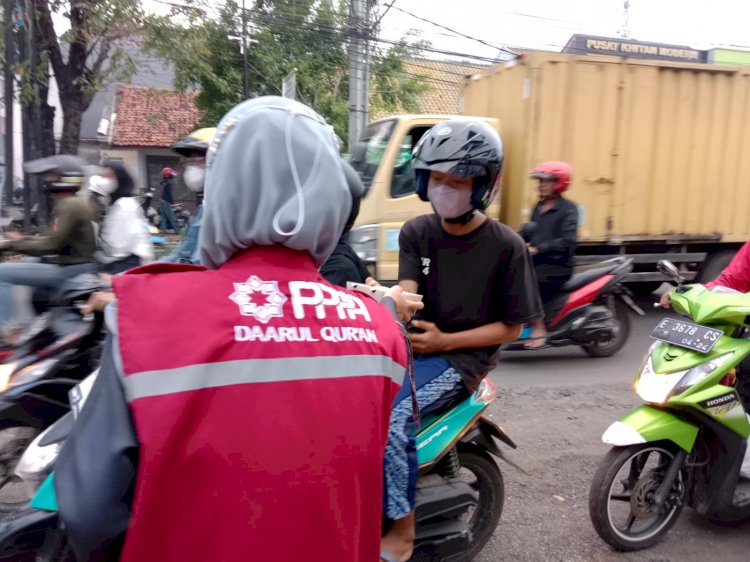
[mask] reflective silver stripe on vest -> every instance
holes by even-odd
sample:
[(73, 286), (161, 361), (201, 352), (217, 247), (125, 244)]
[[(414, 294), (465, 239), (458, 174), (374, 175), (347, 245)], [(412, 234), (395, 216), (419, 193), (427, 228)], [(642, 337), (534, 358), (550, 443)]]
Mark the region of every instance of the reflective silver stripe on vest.
[(196, 390), (242, 384), (357, 377), (379, 375), (387, 377), (400, 386), (405, 376), (405, 368), (388, 357), (375, 355), (353, 355), (349, 356), (335, 356), (241, 360), (201, 364), (172, 369), (142, 372), (121, 378), (129, 402), (141, 398), (163, 395)]

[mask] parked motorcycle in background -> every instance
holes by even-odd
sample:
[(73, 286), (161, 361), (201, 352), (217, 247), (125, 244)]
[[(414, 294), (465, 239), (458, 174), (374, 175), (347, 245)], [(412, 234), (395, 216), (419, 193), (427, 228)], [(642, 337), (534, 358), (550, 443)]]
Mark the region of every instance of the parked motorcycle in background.
[(613, 446), (599, 465), (590, 488), (589, 499), (590, 517), (599, 536), (617, 550), (630, 551), (652, 546), (671, 529), (685, 504), (712, 520), (732, 522), (750, 517), (750, 457), (747, 453), (750, 425), (748, 397), (738, 393), (738, 372), (740, 363), (750, 355), (750, 295), (723, 288), (707, 289), (701, 285), (683, 286), (684, 280), (673, 264), (662, 260), (658, 269), (679, 284), (671, 296), (672, 308), (687, 319), (665, 318), (658, 323), (651, 335), (656, 341), (649, 350), (635, 379), (634, 390), (646, 402), (612, 424), (603, 435), (603, 441)]

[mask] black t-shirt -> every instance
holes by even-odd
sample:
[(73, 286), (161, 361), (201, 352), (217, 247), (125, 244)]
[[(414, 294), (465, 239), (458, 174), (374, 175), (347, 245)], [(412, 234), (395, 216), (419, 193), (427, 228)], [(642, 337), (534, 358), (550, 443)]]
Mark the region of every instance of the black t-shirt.
[(334, 250), (332, 254), (320, 270), (321, 275), (329, 282), (345, 288), (347, 281), (363, 283), (370, 275), (365, 265), (346, 242), (340, 240)]
[[(412, 280), (417, 282), (425, 304), (418, 318), (435, 323), (441, 331), (450, 333), (468, 330), (499, 321), (509, 325), (527, 324), (542, 317), (542, 309), (531, 259), (523, 240), (507, 226), (490, 218), (469, 234), (457, 236), (446, 233), (437, 214), (418, 216), (407, 222), (400, 232), (399, 280)], [(460, 373), (467, 387), (473, 390), (486, 374), (496, 366), (499, 346), (459, 350), (445, 354), (453, 367)]]

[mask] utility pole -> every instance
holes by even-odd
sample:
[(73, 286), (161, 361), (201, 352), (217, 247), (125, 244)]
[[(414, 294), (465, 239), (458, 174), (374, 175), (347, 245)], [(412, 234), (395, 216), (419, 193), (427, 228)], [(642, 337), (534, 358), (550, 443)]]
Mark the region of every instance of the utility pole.
[(372, 0), (365, 0), (366, 5), (365, 12), (365, 20), (362, 26), (367, 35), (363, 38), (364, 46), (364, 60), (362, 102), (361, 123), (359, 131), (360, 136), (369, 122), (369, 106), (370, 84), (370, 45), (371, 47), (370, 37), (374, 32), (370, 25), (371, 17)]
[(360, 137), (363, 127), (362, 123), (364, 110), (363, 105), (365, 74), (366, 61), (364, 55), (364, 24), (366, 17), (365, 0), (350, 0), (349, 36), (349, 120), (348, 137), (349, 153), (353, 150), (354, 144)]
[(4, 148), (5, 170), (4, 192), (6, 205), (12, 204), (13, 187), (14, 155), (13, 147), (14, 137), (13, 116), (14, 112), (13, 77), (12, 67), (14, 59), (15, 47), (13, 38), (14, 26), (14, 0), (4, 0), (4, 48), (5, 54), (4, 77), (5, 132), (5, 144)]
[(245, 101), (249, 98), (248, 66), (247, 43), (247, 16), (245, 6), (245, 0), (242, 0), (242, 42), (243, 64), (243, 93)]
[[(30, 160), (35, 158), (34, 151), (35, 140), (34, 137), (32, 111), (36, 100), (32, 100), (31, 104), (21, 108), (22, 157), (22, 161)], [(29, 20), (25, 11), (24, 2), (18, 2), (17, 10), (18, 32), (18, 49), (19, 63), (24, 64), (29, 63), (29, 44), (30, 34), (26, 24)], [(24, 232), (30, 232), (30, 192), (31, 188), (30, 181), (31, 177), (29, 173), (24, 173), (23, 190), (24, 214)]]
[(624, 0), (623, 7), (623, 25), (618, 32), (619, 37), (625, 39), (629, 39), (630, 37), (629, 14), (630, 4), (629, 0)]

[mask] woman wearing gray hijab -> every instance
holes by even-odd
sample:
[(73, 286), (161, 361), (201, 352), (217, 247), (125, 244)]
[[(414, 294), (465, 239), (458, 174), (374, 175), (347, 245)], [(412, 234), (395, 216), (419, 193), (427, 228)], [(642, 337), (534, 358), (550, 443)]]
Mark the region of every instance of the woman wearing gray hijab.
[[(120, 555), (120, 560), (180, 561), (199, 558), (235, 562), (251, 559), (290, 562), (309, 559), (372, 562), (380, 551), (383, 461), (391, 404), (402, 385), (408, 360), (405, 336), (389, 310), (361, 294), (345, 291), (326, 282), (317, 271), (333, 250), (349, 217), (352, 198), (330, 128), (313, 110), (292, 100), (270, 97), (243, 102), (223, 117), (207, 154), (204, 220), (200, 235), (201, 266), (153, 264), (116, 277), (114, 288), (118, 299), (106, 310), (110, 332), (97, 381), (57, 462), (55, 487), (61, 515), (79, 559), (91, 560)], [(400, 289), (394, 288), (386, 302), (405, 306)]]

